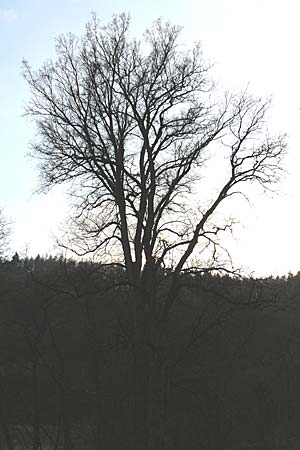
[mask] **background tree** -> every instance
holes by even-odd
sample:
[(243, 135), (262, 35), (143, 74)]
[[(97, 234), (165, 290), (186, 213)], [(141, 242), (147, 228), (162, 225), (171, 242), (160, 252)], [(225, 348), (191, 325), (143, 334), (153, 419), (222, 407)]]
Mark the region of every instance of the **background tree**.
[[(96, 252), (103, 261), (120, 264), (126, 271), (130, 295), (131, 324), (127, 326), (133, 345), (133, 383), (135, 430), (133, 449), (166, 448), (166, 426), (168, 370), (172, 365), (166, 351), (167, 322), (188, 273), (196, 269), (201, 272), (227, 270), (219, 244), (219, 236), (233, 225), (230, 220), (222, 222), (216, 213), (222, 211), (224, 201), (243, 191), (243, 184), (255, 182), (265, 186), (278, 180), (284, 148), (283, 137), (269, 138), (265, 130), (265, 116), (269, 103), (249, 96), (225, 94), (222, 99), (216, 93), (199, 45), (187, 52), (179, 43), (180, 28), (157, 21), (145, 33), (143, 43), (129, 39), (129, 19), (125, 15), (115, 16), (109, 25), (102, 26), (95, 17), (88, 23), (83, 37), (79, 39), (70, 34), (57, 39), (57, 60), (47, 62), (36, 72), (24, 61), (24, 73), (32, 94), (26, 113), (36, 121), (38, 136), (32, 146), (33, 154), (39, 158), (43, 188), (47, 188), (60, 183), (72, 182), (77, 199), (71, 247), (80, 255)], [(208, 160), (216, 154), (222, 170), (215, 167), (211, 179), (203, 180)], [(213, 195), (208, 199), (207, 192), (212, 185)]]
[(8, 242), (10, 234), (10, 225), (2, 210), (0, 208), (0, 257), (1, 257), (5, 256), (8, 249)]

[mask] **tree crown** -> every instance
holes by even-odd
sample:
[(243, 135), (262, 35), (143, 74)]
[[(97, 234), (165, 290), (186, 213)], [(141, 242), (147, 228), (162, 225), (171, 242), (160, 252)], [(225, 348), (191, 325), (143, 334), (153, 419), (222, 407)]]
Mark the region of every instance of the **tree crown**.
[[(172, 267), (177, 274), (187, 268), (192, 255), (210, 255), (205, 267), (220, 269), (220, 265), (216, 258), (219, 232), (230, 227), (230, 223), (219, 225), (213, 224), (213, 217), (225, 199), (242, 190), (243, 183), (255, 181), (265, 186), (278, 180), (285, 146), (283, 137), (264, 137), (265, 115), (270, 102), (250, 97), (245, 92), (240, 96), (225, 94), (223, 99), (213, 100), (214, 88), (199, 45), (188, 51), (179, 47), (180, 28), (157, 21), (145, 34), (143, 43), (128, 38), (129, 20), (125, 14), (114, 17), (108, 25), (102, 27), (95, 15), (88, 24), (81, 40), (70, 34), (57, 38), (57, 57), (55, 61), (48, 61), (37, 71), (32, 70), (28, 63), (24, 62), (24, 73), (32, 94), (26, 113), (37, 122), (38, 137), (32, 145), (33, 152), (40, 160), (40, 167), (44, 187), (71, 181), (76, 187), (77, 204), (73, 239), (79, 254), (97, 251), (123, 262), (132, 281), (147, 267)], [(195, 195), (206, 188), (201, 183), (201, 176), (211, 147), (219, 154), (224, 154), (224, 182), (215, 196), (201, 211), (194, 207)]]

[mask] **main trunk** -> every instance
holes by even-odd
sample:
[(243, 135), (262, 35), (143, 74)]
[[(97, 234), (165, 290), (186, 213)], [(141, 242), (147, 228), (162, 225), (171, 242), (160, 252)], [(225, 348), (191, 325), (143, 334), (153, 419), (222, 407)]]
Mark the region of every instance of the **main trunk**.
[(156, 288), (155, 277), (150, 277), (143, 280), (143, 288), (139, 290), (139, 297), (136, 302), (134, 337), (134, 392), (135, 448), (143, 450), (166, 450), (166, 407), (167, 403), (166, 394), (166, 383), (165, 362), (162, 355), (162, 350), (161, 333), (157, 311), (155, 294)]

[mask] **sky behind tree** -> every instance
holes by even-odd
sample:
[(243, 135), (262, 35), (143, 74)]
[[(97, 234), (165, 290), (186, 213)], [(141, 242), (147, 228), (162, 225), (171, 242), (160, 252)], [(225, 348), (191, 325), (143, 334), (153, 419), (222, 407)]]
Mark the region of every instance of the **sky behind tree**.
[(159, 17), (184, 27), (182, 38), (188, 45), (200, 39), (206, 59), (214, 63), (212, 74), (222, 87), (231, 91), (239, 91), (248, 87), (248, 92), (258, 96), (272, 96), (273, 105), (267, 120), (270, 132), (287, 132), (288, 154), (286, 160), (287, 174), (281, 184), (277, 186), (278, 194), (257, 192), (248, 204), (236, 211), (235, 215), (242, 223), (235, 228), (234, 239), (228, 243), (236, 265), (243, 265), (257, 274), (281, 274), (300, 271), (300, 236), (298, 232), (300, 228), (300, 172), (300, 92), (299, 88), (300, 68), (298, 55), (299, 29), (297, 22), (299, 13), (297, 2), (292, 0), (281, 1), (195, 0), (164, 2), (160, 0), (117, 0), (109, 2), (90, 0), (56, 0), (49, 2), (34, 0), (0, 1), (0, 129), (1, 135), (0, 158), (0, 205), (4, 207), (6, 215), (13, 219), (12, 250), (22, 253), (27, 249), (29, 255), (51, 253), (53, 249), (51, 234), (58, 234), (59, 225), (67, 214), (67, 203), (63, 188), (57, 188), (47, 195), (34, 193), (38, 186), (38, 170), (34, 168), (37, 163), (25, 156), (29, 150), (28, 143), (34, 136), (34, 126), (22, 116), (29, 93), (21, 74), (21, 64), (23, 57), (36, 69), (46, 60), (55, 56), (55, 35), (70, 32), (80, 35), (93, 10), (105, 24), (114, 13), (128, 12), (131, 16), (131, 33), (140, 38), (143, 30)]

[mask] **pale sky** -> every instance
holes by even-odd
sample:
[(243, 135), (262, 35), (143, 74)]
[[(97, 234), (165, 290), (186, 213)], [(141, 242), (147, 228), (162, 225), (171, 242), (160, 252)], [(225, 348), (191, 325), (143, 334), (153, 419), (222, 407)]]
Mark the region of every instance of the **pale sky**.
[(225, 89), (237, 91), (249, 85), (248, 91), (258, 96), (273, 96), (273, 106), (269, 118), (269, 129), (273, 132), (286, 132), (288, 136), (287, 176), (278, 188), (279, 195), (254, 195), (251, 206), (238, 207), (235, 215), (242, 223), (235, 228), (235, 240), (230, 243), (230, 250), (237, 266), (242, 265), (257, 275), (282, 274), (300, 271), (300, 164), (300, 59), (299, 55), (300, 29), (299, 25), (300, 3), (296, 0), (172, 0), (113, 0), (109, 1), (93, 0), (0, 0), (0, 172), (0, 205), (13, 221), (12, 251), (24, 252), (26, 247), (30, 255), (51, 253), (53, 248), (52, 234), (58, 234), (59, 225), (67, 214), (67, 203), (62, 189), (55, 189), (48, 195), (39, 195), (34, 193), (38, 185), (38, 171), (34, 169), (34, 162), (26, 157), (29, 140), (33, 137), (34, 129), (22, 115), (24, 105), (28, 97), (28, 89), (21, 75), (21, 62), (24, 57), (34, 67), (39, 67), (46, 59), (54, 56), (54, 39), (58, 34), (71, 31), (79, 35), (93, 10), (106, 22), (113, 13), (129, 12), (132, 20), (132, 32), (139, 36), (158, 16), (184, 27), (183, 38), (188, 44), (200, 40), (207, 59), (214, 63), (213, 74)]

